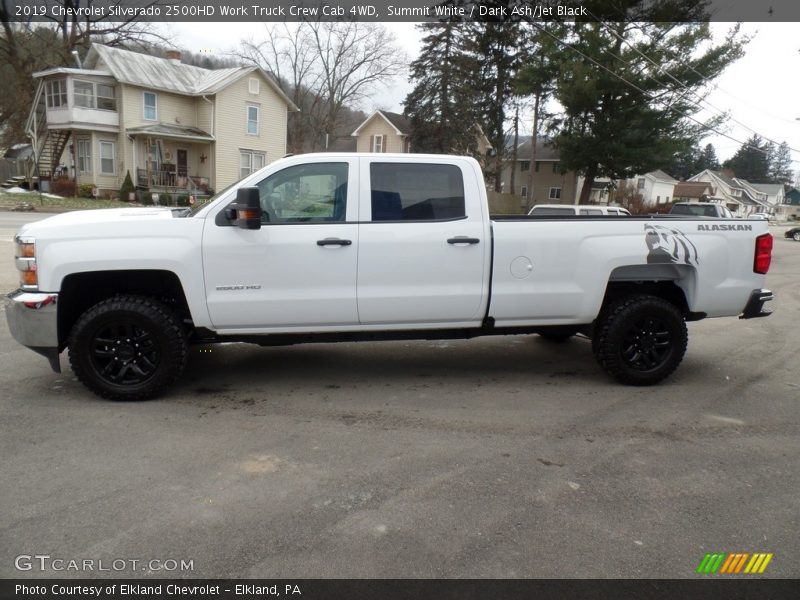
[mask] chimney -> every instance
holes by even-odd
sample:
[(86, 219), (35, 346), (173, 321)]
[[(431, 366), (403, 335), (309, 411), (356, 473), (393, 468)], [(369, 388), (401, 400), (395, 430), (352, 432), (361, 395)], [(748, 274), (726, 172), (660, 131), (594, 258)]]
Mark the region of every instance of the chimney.
[(171, 61), (180, 63), (181, 61), (181, 52), (177, 50), (167, 50), (166, 53), (166, 58)]

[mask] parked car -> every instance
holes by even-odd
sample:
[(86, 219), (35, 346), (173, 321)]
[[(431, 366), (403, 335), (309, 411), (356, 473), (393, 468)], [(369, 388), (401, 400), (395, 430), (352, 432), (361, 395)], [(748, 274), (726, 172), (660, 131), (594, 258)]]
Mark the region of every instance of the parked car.
[(749, 214), (749, 218), (759, 219), (769, 221), (774, 220), (775, 216), (768, 213), (759, 212)]
[(620, 207), (599, 206), (591, 205), (573, 205), (551, 204), (540, 204), (532, 207), (527, 215), (540, 216), (602, 216), (606, 215), (623, 216), (631, 216), (631, 214), (627, 209)]
[(789, 229), (785, 233), (785, 237), (800, 242), (800, 227), (794, 227)]
[(690, 202), (680, 202), (673, 205), (669, 213), (671, 215), (698, 217), (706, 217), (725, 218), (730, 219), (734, 217), (730, 210), (722, 204), (703, 202), (694, 203)]

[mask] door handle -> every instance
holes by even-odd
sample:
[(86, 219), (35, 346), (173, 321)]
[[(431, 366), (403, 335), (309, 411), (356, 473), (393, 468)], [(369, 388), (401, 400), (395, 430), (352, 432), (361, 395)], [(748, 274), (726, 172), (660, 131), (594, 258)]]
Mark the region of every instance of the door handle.
[(456, 236), (458, 237), (449, 238), (447, 241), (448, 244), (477, 244), (481, 241), (477, 238), (462, 236)]
[(348, 246), (352, 244), (351, 240), (336, 238), (324, 238), (326, 239), (319, 240), (315, 243), (319, 246)]

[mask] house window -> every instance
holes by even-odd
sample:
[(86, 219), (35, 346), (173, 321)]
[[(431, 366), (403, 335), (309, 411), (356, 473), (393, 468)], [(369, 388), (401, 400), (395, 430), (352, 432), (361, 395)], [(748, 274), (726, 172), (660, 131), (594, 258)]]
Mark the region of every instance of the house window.
[(262, 168), (265, 164), (265, 153), (261, 152), (256, 152), (248, 150), (240, 150), (240, 178), (243, 178)]
[(150, 92), (143, 92), (143, 103), (144, 107), (143, 118), (146, 120), (157, 121), (157, 94)]
[(530, 161), (520, 161), (520, 171), (522, 172), (529, 171), (530, 167)]
[(107, 175), (116, 175), (115, 154), (115, 143), (110, 141), (99, 141), (101, 173)]
[(384, 150), (384, 135), (374, 135), (373, 138), (373, 143), (372, 152), (378, 153), (382, 153)]
[(74, 102), (75, 106), (87, 108), (95, 108), (95, 101), (93, 85), (91, 82), (78, 81), (74, 81), (73, 85), (74, 87)]
[(555, 174), (559, 173), (558, 172), (558, 167), (559, 163), (557, 161), (552, 163), (552, 172)]
[(656, 200), (658, 205), (660, 202), (660, 195), (657, 195)]
[(67, 100), (66, 81), (62, 79), (48, 81), (46, 84), (46, 102), (48, 108), (52, 108), (67, 107)]
[(97, 107), (98, 109), (116, 111), (116, 106), (115, 91), (113, 86), (104, 84), (97, 83), (95, 87), (95, 91)]
[(549, 199), (554, 200), (560, 200), (561, 196), (561, 188), (559, 187), (551, 187), (549, 190)]
[(91, 165), (91, 140), (87, 138), (77, 139), (76, 151), (78, 171), (81, 173), (91, 173), (92, 170)]
[(248, 83), (248, 89), (249, 93), (254, 95), (258, 95), (260, 90), (260, 81), (256, 78), (249, 78)]
[(160, 170), (161, 160), (161, 148), (159, 144), (160, 140), (153, 140), (147, 146), (147, 153), (148, 167), (153, 170)]
[(540, 163), (541, 162), (537, 161), (535, 163), (535, 167), (534, 171), (538, 173), (540, 169)]
[(665, 203), (669, 203), (670, 202), (670, 198), (671, 197), (667, 196), (665, 198)]
[(645, 179), (643, 178), (639, 178), (637, 181), (637, 189), (639, 190), (643, 190), (645, 187)]
[(259, 135), (259, 127), (260, 107), (253, 105), (248, 105), (246, 109), (247, 111), (247, 135)]
[(527, 197), (527, 186), (523, 186), (521, 187), (520, 196), (523, 197)]
[(84, 81), (75, 81), (73, 85), (74, 105), (80, 107), (116, 111), (116, 104), (114, 90), (114, 86)]

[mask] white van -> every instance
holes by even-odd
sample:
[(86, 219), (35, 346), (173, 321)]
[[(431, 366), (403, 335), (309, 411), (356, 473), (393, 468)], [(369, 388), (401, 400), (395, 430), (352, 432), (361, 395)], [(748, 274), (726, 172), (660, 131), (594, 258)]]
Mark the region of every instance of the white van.
[(621, 216), (631, 216), (631, 214), (626, 208), (592, 205), (574, 205), (552, 204), (540, 204), (532, 207), (527, 215), (550, 216), (572, 216), (576, 215), (583, 216), (602, 216), (606, 215)]

